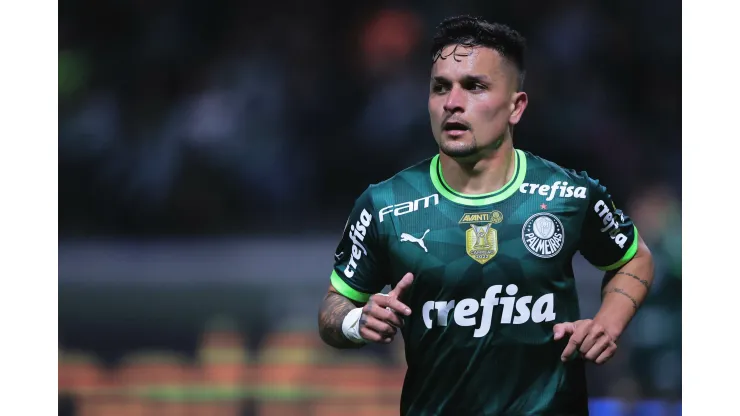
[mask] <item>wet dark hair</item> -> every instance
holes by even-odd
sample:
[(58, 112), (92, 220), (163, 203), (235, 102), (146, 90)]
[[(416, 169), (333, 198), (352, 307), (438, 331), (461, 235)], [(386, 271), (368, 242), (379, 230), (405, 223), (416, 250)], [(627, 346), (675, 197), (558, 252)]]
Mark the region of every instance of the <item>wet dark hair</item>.
[(464, 15), (451, 17), (444, 20), (439, 24), (431, 46), (431, 55), (433, 63), (440, 59), (447, 59), (451, 54), (455, 60), (456, 47), (450, 54), (442, 55), (443, 49), (450, 45), (458, 45), (466, 47), (480, 46), (496, 50), (501, 56), (515, 67), (518, 75), (518, 87), (522, 89), (525, 76), (524, 54), (526, 47), (526, 40), (519, 32), (503, 24), (489, 22), (481, 18)]

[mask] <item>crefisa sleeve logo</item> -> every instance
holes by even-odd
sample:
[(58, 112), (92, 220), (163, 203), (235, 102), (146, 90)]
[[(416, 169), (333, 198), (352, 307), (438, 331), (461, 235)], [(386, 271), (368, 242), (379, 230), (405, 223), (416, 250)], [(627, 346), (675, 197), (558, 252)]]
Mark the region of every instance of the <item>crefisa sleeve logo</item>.
[(627, 236), (621, 232), (621, 226), (617, 219), (621, 220), (623, 224), (625, 222), (625, 218), (621, 210), (618, 210), (612, 200), (611, 204), (614, 209), (614, 213), (611, 212), (608, 205), (603, 200), (599, 200), (594, 206), (594, 210), (602, 220), (604, 227), (599, 230), (600, 232), (607, 233), (614, 242), (622, 249), (624, 249), (625, 244), (628, 240)]
[(358, 221), (355, 224), (351, 225), (347, 238), (352, 242), (351, 251), (351, 256), (344, 270), (345, 276), (349, 278), (353, 277), (358, 267), (358, 262), (364, 254), (366, 257), (368, 253), (363, 241), (364, 242), (367, 232), (372, 220), (372, 215), (364, 208)]
[(522, 229), (522, 241), (529, 252), (538, 257), (543, 258), (550, 258), (556, 256), (561, 250), (564, 244), (564, 234), (562, 222), (555, 215), (548, 213), (537, 213), (528, 218), (525, 222)]

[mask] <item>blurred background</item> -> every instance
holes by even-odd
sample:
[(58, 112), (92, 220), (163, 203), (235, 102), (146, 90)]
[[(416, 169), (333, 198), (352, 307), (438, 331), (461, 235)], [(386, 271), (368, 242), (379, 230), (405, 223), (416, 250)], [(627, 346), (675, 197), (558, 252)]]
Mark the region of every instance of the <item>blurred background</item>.
[[(66, 0), (59, 3), (59, 415), (397, 415), (405, 366), (400, 339), (388, 347), (338, 353), (321, 344), (316, 331), (317, 308), (328, 286), (334, 250), (355, 199), (367, 186), (436, 153), (426, 108), (430, 59), (427, 51), (437, 22), (452, 14), (472, 14), (511, 25), (529, 39), (527, 90), (531, 102), (515, 135), (515, 145), (600, 179), (635, 221), (656, 259), (656, 274), (651, 296), (621, 339), (618, 355), (606, 366), (589, 368), (592, 415), (671, 415), (681, 413), (681, 148), (680, 113), (681, 3), (677, 0), (570, 0), (501, 2), (420, 0), (355, 3), (330, 0), (272, 2), (179, 0), (97, 2), (89, 0)], [(598, 310), (601, 274), (578, 256), (574, 260), (584, 316)]]

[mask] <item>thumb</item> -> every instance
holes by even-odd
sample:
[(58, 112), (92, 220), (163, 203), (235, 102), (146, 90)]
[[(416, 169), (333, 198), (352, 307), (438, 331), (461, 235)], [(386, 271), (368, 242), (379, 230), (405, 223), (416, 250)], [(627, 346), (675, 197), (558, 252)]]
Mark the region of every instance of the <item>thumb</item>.
[(565, 322), (557, 324), (553, 327), (554, 336), (554, 340), (558, 340), (562, 339), (566, 335), (572, 335), (575, 331), (575, 324), (571, 322)]

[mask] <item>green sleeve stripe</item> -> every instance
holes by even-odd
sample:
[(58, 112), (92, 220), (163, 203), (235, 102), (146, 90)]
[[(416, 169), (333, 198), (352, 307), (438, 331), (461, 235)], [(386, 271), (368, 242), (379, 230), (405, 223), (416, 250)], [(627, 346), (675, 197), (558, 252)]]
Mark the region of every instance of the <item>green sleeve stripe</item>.
[(364, 293), (356, 290), (349, 286), (338, 274), (334, 269), (330, 277), (332, 286), (341, 294), (346, 297), (357, 302), (365, 303), (370, 299), (371, 294)]
[(622, 266), (628, 262), (634, 257), (637, 252), (639, 243), (639, 239), (637, 227), (633, 225), (634, 233), (634, 237), (633, 242), (628, 250), (625, 254), (620, 260), (613, 264), (605, 267), (596, 267), (600, 270), (604, 271), (608, 271), (616, 269)]

